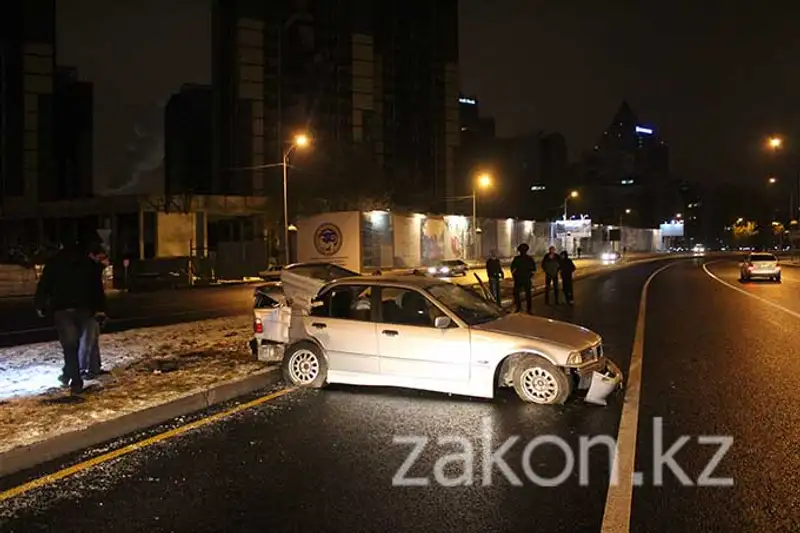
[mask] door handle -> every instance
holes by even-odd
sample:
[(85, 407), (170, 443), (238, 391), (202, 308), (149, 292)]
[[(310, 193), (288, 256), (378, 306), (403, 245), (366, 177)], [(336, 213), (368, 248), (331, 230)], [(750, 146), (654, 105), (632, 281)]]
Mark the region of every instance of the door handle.
[(395, 330), (383, 330), (382, 333), (383, 335), (393, 337), (399, 335), (399, 332)]
[(328, 326), (324, 323), (323, 323), (316, 322), (311, 324), (312, 326), (313, 327), (319, 329), (323, 329), (327, 327)]

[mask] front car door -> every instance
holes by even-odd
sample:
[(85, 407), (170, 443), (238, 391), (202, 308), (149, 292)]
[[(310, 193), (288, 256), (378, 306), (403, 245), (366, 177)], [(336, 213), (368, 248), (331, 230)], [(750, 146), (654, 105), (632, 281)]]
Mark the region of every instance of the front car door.
[(372, 287), (366, 284), (343, 284), (334, 286), (321, 294), (306, 320), (308, 333), (320, 343), (328, 355), (329, 372), (340, 372), (378, 375), (379, 371), (376, 331), (376, 324), (373, 318), (373, 302), (377, 294)]
[(380, 290), (380, 315), (377, 326), (378, 349), (380, 357), (380, 373), (391, 382), (391, 378), (467, 382), (470, 378), (470, 332), (468, 328), (459, 326), (453, 321), (448, 328), (435, 328), (435, 318), (447, 316), (424, 292), (409, 288), (382, 286)]

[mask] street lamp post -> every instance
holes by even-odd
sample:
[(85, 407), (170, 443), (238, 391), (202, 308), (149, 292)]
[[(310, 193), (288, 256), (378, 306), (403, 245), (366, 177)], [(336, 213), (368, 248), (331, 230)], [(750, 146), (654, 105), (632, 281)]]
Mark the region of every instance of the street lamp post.
[(578, 191), (571, 191), (569, 195), (565, 197), (565, 199), (563, 205), (563, 220), (566, 221), (567, 219), (567, 208), (569, 199), (573, 199), (578, 197), (579, 194)]
[(296, 136), (293, 141), (283, 153), (282, 165), (283, 175), (283, 203), (284, 225), (284, 238), (285, 260), (285, 265), (290, 264), (289, 235), (288, 195), (288, 163), (290, 154), (298, 147), (302, 148), (308, 145), (309, 141), (308, 136), (301, 134)]
[(486, 174), (481, 174), (473, 185), (472, 196), (472, 230), (473, 252), (474, 259), (478, 260), (477, 217), (477, 188), (479, 187), (485, 189), (491, 186), (492, 180), (491, 175), (484, 173)]
[(631, 213), (631, 208), (630, 210), (629, 208), (624, 210), (624, 213), (620, 214), (619, 220), (620, 232), (623, 224), (623, 216)]

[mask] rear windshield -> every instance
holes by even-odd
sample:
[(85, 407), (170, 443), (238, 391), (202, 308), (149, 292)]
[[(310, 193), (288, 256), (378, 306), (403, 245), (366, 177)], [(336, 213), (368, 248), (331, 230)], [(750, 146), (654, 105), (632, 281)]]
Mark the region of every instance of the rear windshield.
[(776, 257), (771, 254), (753, 254), (751, 257), (751, 261), (758, 262), (772, 262), (777, 261)]
[(300, 264), (286, 268), (286, 270), (304, 276), (325, 281), (331, 281), (347, 277), (358, 276), (359, 274), (334, 264), (326, 263), (321, 263), (317, 264)]

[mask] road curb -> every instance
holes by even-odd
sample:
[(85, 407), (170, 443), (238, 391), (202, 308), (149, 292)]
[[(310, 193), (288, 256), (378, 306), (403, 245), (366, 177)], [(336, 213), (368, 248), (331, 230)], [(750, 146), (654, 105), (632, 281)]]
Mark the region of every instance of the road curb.
[(58, 435), (29, 445), (17, 447), (5, 452), (0, 453), (0, 477), (16, 473), (81, 450), (139, 431), (156, 426), (177, 417), (188, 415), (270, 386), (277, 382), (280, 377), (279, 367), (276, 366), (242, 378), (226, 381), (180, 398), (136, 412), (131, 413), (78, 430)]

